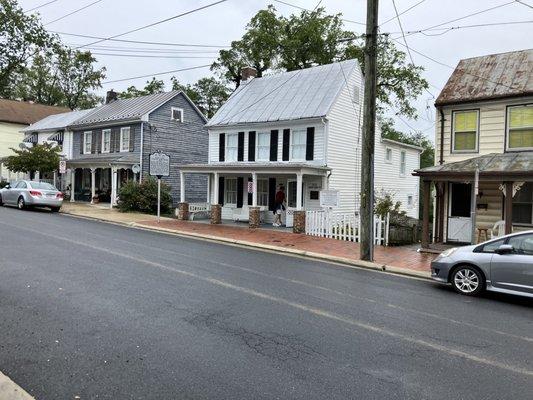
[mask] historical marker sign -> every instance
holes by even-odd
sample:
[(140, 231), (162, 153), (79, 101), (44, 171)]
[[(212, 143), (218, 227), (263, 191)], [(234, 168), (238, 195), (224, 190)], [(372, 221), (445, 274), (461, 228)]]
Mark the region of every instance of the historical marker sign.
[(151, 176), (163, 177), (168, 177), (170, 174), (170, 156), (161, 152), (158, 152), (150, 154), (149, 159), (149, 172)]
[(320, 206), (328, 208), (337, 207), (339, 206), (339, 191), (337, 190), (321, 190), (320, 193)]

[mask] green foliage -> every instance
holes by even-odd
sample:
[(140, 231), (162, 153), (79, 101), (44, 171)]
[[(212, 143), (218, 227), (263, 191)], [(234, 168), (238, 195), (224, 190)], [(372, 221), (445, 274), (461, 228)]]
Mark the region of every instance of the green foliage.
[(164, 84), (163, 80), (159, 80), (153, 77), (151, 81), (147, 81), (145, 87), (142, 89), (138, 89), (133, 85), (129, 87), (124, 91), (120, 93), (119, 97), (124, 99), (125, 98), (130, 98), (142, 96), (147, 95), (160, 93), (164, 92), (165, 88), (165, 84)]
[(18, 149), (10, 148), (16, 154), (9, 156), (3, 161), (6, 168), (14, 172), (19, 172), (32, 173), (38, 171), (42, 173), (51, 172), (57, 169), (59, 165), (60, 157), (59, 153), (61, 151), (59, 147), (51, 144), (46, 143), (41, 145), (37, 144), (30, 148)]
[(207, 118), (211, 118), (229, 97), (230, 93), (228, 87), (214, 78), (210, 77), (211, 78), (203, 78), (199, 80), (193, 85), (187, 88), (186, 92), (192, 100)]
[(395, 202), (390, 194), (386, 193), (382, 193), (380, 196), (376, 196), (374, 210), (375, 214), (383, 218), (388, 214), (400, 216), (404, 216), (406, 214), (405, 211), (400, 211), (401, 203), (400, 201)]
[(7, 181), (3, 180), (1, 181), (0, 182), (0, 189), (1, 189), (7, 186), (10, 183)]
[[(140, 183), (132, 181), (128, 182), (122, 186), (119, 192), (119, 199), (118, 206), (119, 210), (125, 212), (134, 211), (153, 214), (156, 214), (157, 210), (157, 181), (152, 178), (144, 180)], [(172, 199), (169, 186), (162, 182), (161, 185), (161, 213), (167, 213), (171, 210), (172, 204)]]

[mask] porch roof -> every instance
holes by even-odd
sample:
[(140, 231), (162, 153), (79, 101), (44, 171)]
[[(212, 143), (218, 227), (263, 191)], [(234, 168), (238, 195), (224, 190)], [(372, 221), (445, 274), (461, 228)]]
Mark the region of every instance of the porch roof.
[(139, 154), (118, 154), (116, 155), (103, 156), (93, 157), (87, 157), (70, 160), (67, 160), (67, 167), (76, 167), (80, 168), (87, 167), (107, 167), (111, 165), (116, 165), (131, 166), (139, 162)]
[(479, 173), (480, 179), (491, 180), (533, 180), (533, 151), (526, 152), (492, 153), (460, 161), (415, 170), (413, 176), (420, 176), (427, 180), (470, 179), (474, 177), (476, 169), (479, 169)]
[(249, 174), (254, 173), (289, 174), (294, 174), (299, 173), (311, 175), (324, 175), (331, 170), (329, 167), (320, 165), (312, 165), (304, 163), (293, 163), (271, 162), (260, 163), (252, 162), (235, 162), (237, 163), (204, 164), (193, 164), (183, 165), (179, 167), (181, 172), (198, 173), (240, 173)]

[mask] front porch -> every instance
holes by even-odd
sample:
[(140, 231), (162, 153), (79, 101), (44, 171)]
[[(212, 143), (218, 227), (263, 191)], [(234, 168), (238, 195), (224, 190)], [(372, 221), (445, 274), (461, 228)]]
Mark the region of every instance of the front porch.
[[(533, 229), (533, 152), (522, 152), (520, 153), (490, 154), (462, 161), (417, 170), (414, 175), (422, 177), (424, 187), (422, 248), (430, 248), (430, 244), (474, 244), (520, 230)], [(433, 231), (430, 233), (429, 208), (432, 189), (435, 196)]]
[(275, 220), (276, 202), (276, 195), (281, 189), (285, 194), (285, 202), (281, 217), (284, 228), (292, 228), (294, 232), (301, 233), (305, 230), (305, 211), (320, 209), (319, 191), (327, 188), (328, 184), (327, 180), (329, 169), (325, 167), (291, 164), (272, 165), (272, 163), (262, 165), (255, 163), (238, 163), (240, 164), (200, 165), (188, 165), (180, 167), (180, 175), (181, 195), (178, 216), (181, 220), (189, 219), (194, 216), (197, 205), (189, 205), (186, 201), (185, 183), (188, 176), (192, 174), (202, 174), (208, 176), (208, 185), (207, 202), (209, 210), (211, 224), (247, 222), (249, 227), (254, 228), (261, 226), (271, 226)]

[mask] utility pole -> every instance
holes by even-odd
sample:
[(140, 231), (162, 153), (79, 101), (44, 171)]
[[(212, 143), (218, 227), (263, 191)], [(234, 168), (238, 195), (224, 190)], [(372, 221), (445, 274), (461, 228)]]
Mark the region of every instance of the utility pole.
[(376, 111), (377, 71), (377, 41), (378, 19), (378, 0), (367, 0), (366, 34), (364, 56), (364, 83), (363, 133), (362, 142), (361, 187), (361, 206), (360, 215), (361, 221), (360, 244), (360, 260), (373, 261), (374, 211), (374, 157), (375, 135)]

